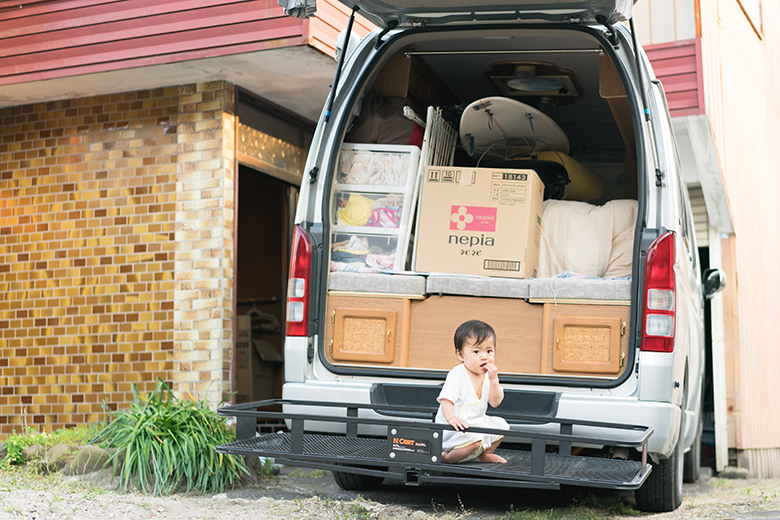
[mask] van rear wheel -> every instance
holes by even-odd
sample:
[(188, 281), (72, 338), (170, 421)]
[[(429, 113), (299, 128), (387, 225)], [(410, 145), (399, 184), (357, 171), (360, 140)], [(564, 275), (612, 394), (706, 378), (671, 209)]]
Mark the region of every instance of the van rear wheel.
[(339, 487), (345, 490), (356, 491), (365, 491), (377, 489), (385, 479), (381, 477), (355, 474), (343, 472), (332, 471), (333, 476), (336, 483)]
[(678, 439), (677, 445), (671, 457), (661, 461), (657, 464), (653, 463), (652, 471), (643, 485), (634, 493), (638, 509), (645, 512), (668, 512), (676, 510), (681, 504), (682, 500), (683, 466), (683, 453), (684, 447), (682, 429)]

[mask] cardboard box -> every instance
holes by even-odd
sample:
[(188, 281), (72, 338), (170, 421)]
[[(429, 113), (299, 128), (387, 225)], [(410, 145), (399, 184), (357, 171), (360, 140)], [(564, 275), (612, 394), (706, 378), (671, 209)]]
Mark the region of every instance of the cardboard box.
[(251, 321), (251, 316), (238, 314), (236, 330), (236, 393), (235, 400), (236, 404), (274, 398), (274, 381), (275, 371), (283, 359), (281, 355), (270, 342), (252, 338)]
[(544, 184), (533, 170), (484, 168), (440, 167), (426, 167), (422, 190), (415, 246), (415, 270), (419, 272), (434, 272), (517, 278), (535, 277), (538, 266)]

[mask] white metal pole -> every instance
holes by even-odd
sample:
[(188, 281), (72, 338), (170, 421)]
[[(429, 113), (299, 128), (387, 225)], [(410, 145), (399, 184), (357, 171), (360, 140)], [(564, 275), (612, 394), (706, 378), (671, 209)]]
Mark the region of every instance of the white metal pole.
[[(719, 292), (710, 300), (711, 322), (713, 389), (715, 441), (716, 471), (722, 471), (728, 464), (728, 422), (726, 376), (724, 316), (723, 293)], [(708, 231), (710, 267), (720, 267), (722, 263), (721, 237), (719, 232), (711, 226)], [(732, 279), (726, 283), (735, 283)]]

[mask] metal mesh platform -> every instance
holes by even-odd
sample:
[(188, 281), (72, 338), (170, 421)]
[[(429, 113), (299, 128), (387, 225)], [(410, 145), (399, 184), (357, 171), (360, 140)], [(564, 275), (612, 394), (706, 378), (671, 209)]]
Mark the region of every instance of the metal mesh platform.
[[(509, 449), (499, 449), (495, 452), (507, 460), (506, 464), (472, 462), (457, 464), (417, 464), (423, 470), (443, 474), (467, 474), (473, 476), (475, 472), (488, 473), (487, 478), (546, 481), (564, 484), (629, 488), (638, 487), (643, 480), (643, 464), (637, 461), (566, 455), (551, 453), (544, 454), (544, 471), (542, 475), (534, 475), (531, 471), (532, 452)], [(291, 453), (291, 434), (286, 431), (237, 441), (217, 448), (224, 453), (281, 458), (302, 461), (325, 461), (336, 464), (407, 466), (387, 459), (388, 448), (386, 439), (341, 436), (307, 433), (303, 435), (302, 453)]]

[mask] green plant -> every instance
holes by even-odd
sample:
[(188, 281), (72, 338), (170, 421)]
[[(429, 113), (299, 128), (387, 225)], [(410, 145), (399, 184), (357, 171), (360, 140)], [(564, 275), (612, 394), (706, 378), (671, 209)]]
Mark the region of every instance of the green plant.
[(146, 398), (140, 395), (137, 386), (133, 385), (134, 401), (129, 408), (116, 413), (112, 421), (89, 442), (114, 450), (109, 460), (119, 472), (119, 489), (126, 491), (134, 486), (153, 495), (170, 494), (177, 491), (221, 492), (227, 487), (232, 487), (248, 472), (242, 458), (216, 453), (216, 446), (232, 442), (236, 434), (226, 426), (226, 418), (218, 416), (204, 401), (178, 399), (166, 383), (158, 379), (155, 390)]
[(4, 442), (4, 447), (7, 453), (5, 457), (0, 462), (0, 466), (17, 465), (24, 464), (26, 460), (23, 454), (24, 448), (37, 444), (41, 444), (41, 440), (39, 435), (33, 435), (33, 433), (38, 433), (33, 430), (28, 428), (27, 434), (11, 434)]
[(347, 519), (364, 520), (370, 520), (371, 514), (369, 510), (362, 504), (357, 501), (353, 501), (346, 503), (342, 503), (341, 507), (345, 514)]
[(247, 463), (247, 468), (255, 472), (259, 476), (261, 480), (274, 479), (279, 473), (279, 467), (275, 465), (272, 459), (264, 457), (256, 457), (252, 459), (242, 457), (242, 460), (249, 461), (257, 460), (257, 463)]
[(36, 429), (28, 427), (21, 432), (10, 435), (4, 442), (4, 446), (7, 452), (6, 456), (0, 461), (0, 467), (7, 467), (11, 465), (20, 465), (26, 462), (23, 452), (24, 448), (37, 444), (47, 449), (57, 444), (65, 444), (71, 446), (77, 446), (85, 443), (97, 434), (99, 427), (94, 426), (58, 429), (52, 432), (39, 433)]

